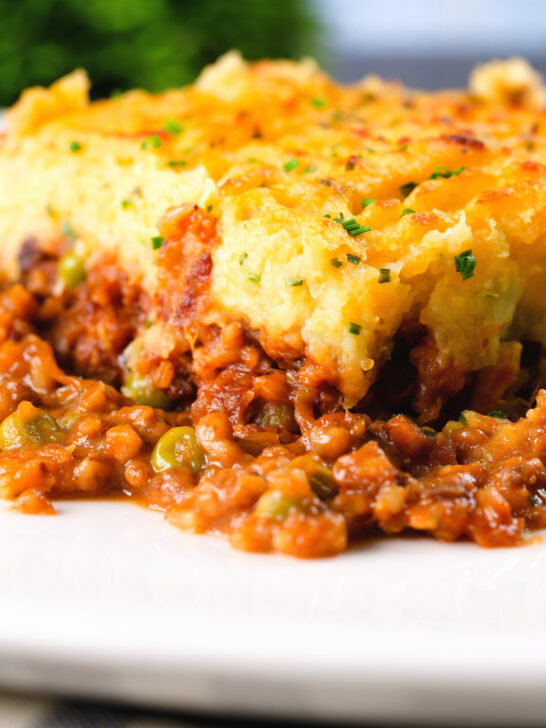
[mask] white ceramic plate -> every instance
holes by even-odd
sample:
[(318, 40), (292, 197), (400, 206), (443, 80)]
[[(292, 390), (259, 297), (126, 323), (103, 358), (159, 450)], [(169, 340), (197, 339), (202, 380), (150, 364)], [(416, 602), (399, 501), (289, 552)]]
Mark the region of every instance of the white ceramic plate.
[(58, 504), (59, 517), (24, 516), (7, 510), (0, 511), (0, 683), (9, 687), (103, 697), (189, 709), (329, 719), (464, 722), (543, 723), (546, 707), (546, 545), (487, 551), (470, 544), (445, 545), (425, 539), (379, 539), (333, 559), (303, 562), (286, 557), (240, 554), (218, 539), (185, 534), (165, 523), (159, 515), (125, 502), (69, 502)]

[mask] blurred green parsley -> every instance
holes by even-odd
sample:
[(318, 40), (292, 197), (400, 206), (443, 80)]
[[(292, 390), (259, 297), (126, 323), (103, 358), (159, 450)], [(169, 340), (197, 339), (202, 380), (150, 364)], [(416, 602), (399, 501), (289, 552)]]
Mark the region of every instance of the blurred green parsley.
[(156, 91), (192, 82), (201, 69), (229, 49), (238, 48), (246, 59), (273, 57), (298, 57), (315, 52), (319, 29), (306, 0), (0, 0), (0, 107), (12, 104), (22, 89), (32, 85), (46, 85), (77, 67), (87, 68), (93, 83), (93, 97), (107, 96), (116, 90), (138, 87)]

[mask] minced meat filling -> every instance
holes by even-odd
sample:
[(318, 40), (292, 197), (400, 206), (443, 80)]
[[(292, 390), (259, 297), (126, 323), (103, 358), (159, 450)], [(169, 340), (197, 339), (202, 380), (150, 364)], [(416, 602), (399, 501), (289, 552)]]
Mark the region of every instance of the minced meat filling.
[[(277, 551), (304, 558), (338, 554), (352, 541), (376, 532), (399, 533), (407, 529), (426, 532), (442, 540), (468, 538), (485, 547), (521, 544), (526, 530), (546, 526), (546, 392), (539, 391), (535, 406), (513, 423), (498, 412), (489, 417), (469, 410), (437, 432), (400, 414), (384, 421), (341, 410), (335, 392), (294, 385), (295, 374), (274, 367), (258, 346), (249, 342), (235, 322), (210, 339), (209, 348), (217, 366), (208, 381), (194, 381), (193, 405), (176, 412), (136, 403), (105, 382), (73, 376), (59, 368), (51, 344), (39, 336), (45, 297), (20, 285), (5, 286), (0, 296), (0, 494), (15, 501), (15, 507), (29, 513), (52, 513), (51, 499), (119, 492), (164, 512), (168, 521), (187, 531), (224, 535), (234, 547), (249, 551)], [(233, 357), (235, 348), (245, 356)]]

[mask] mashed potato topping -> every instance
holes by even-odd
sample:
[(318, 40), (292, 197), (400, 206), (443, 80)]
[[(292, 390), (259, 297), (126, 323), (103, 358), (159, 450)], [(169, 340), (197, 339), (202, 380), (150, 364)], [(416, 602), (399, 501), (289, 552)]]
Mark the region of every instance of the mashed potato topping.
[[(8, 131), (0, 146), (0, 230), (2, 265), (15, 276), (23, 241), (36, 238), (43, 250), (53, 249), (68, 228), (88, 259), (112, 253), (132, 280), (141, 281), (153, 304), (157, 289), (158, 221), (168, 208), (192, 202), (217, 221), (217, 241), (213, 247), (207, 306), (199, 315), (207, 322), (239, 321), (270, 355), (284, 366), (301, 366), (302, 376), (337, 387), (347, 408), (361, 401), (391, 356), (400, 333), (416, 325), (428, 333), (428, 351), (434, 351), (437, 372), (456, 371), (463, 377), (518, 356), (522, 339), (546, 343), (545, 231), (546, 177), (546, 117), (541, 107), (544, 91), (539, 78), (521, 59), (479, 68), (472, 76), (471, 90), (422, 93), (371, 78), (345, 88), (334, 83), (311, 61), (246, 63), (234, 52), (204, 71), (194, 86), (153, 96), (141, 91), (128, 92), (119, 98), (88, 103), (86, 75), (78, 71), (46, 89), (29, 89), (8, 115)], [(157, 315), (151, 332), (142, 326), (132, 352), (167, 336)], [(434, 419), (442, 402), (418, 405), (424, 419)]]

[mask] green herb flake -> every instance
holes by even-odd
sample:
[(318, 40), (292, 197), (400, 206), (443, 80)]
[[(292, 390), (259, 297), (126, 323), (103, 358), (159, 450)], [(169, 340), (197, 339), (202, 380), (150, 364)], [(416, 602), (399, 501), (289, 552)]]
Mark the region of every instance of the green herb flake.
[(212, 204), (208, 204), (206, 207), (206, 212), (209, 213), (212, 211), (213, 206)]
[(352, 322), (350, 323), (349, 324), (348, 329), (349, 333), (353, 334), (354, 335), (358, 335), (361, 333), (362, 327), (361, 325)]
[(283, 165), (284, 170), (288, 173), (292, 171), (294, 169), (299, 165), (299, 160), (295, 158), (293, 158), (287, 162)]
[(313, 97), (311, 100), (311, 104), (317, 109), (321, 109), (325, 107), (326, 105), (326, 101), (324, 98), (320, 97)]
[(348, 261), (353, 264), (357, 265), (361, 262), (361, 258), (359, 256), (349, 253), (346, 256)]
[(291, 288), (292, 287), (298, 287), (303, 285), (303, 279), (299, 279), (301, 280), (297, 280), (289, 284)]
[(73, 226), (70, 220), (67, 220), (63, 222), (61, 229), (62, 235), (66, 238), (71, 241), (75, 240), (77, 238), (77, 234), (73, 227)]
[(463, 411), (461, 413), (459, 417), (459, 422), (464, 426), (466, 426), (468, 423), (466, 416)]
[(400, 191), (404, 197), (405, 198), (406, 197), (418, 186), (417, 183), (411, 181), (401, 186), (400, 187)]
[(239, 260), (239, 265), (242, 266), (248, 257), (248, 253), (247, 252), (243, 252), (240, 257)]
[(390, 282), (391, 278), (391, 270), (388, 268), (380, 268), (378, 278), (378, 283), (381, 284), (385, 283)]
[(373, 148), (369, 146), (364, 146), (363, 149), (369, 153), (373, 153), (372, 154), (376, 152), (377, 151)]
[(334, 218), (335, 221), (342, 225), (342, 226), (350, 235), (354, 237), (363, 233), (371, 231), (371, 227), (367, 225), (360, 226), (358, 222), (353, 218), (345, 221), (342, 213), (338, 218)]
[(462, 279), (464, 281), (474, 276), (474, 270), (477, 262), (476, 257), (472, 254), (472, 250), (469, 249), (454, 257), (456, 272), (461, 273)]
[(374, 198), (368, 198), (366, 197), (362, 199), (361, 204), (362, 208), (365, 208), (371, 205), (372, 204), (376, 201)]
[(151, 238), (152, 246), (153, 250), (158, 250), (162, 245), (164, 241), (164, 237), (160, 236), (155, 236)]
[(170, 119), (165, 122), (164, 128), (167, 132), (173, 136), (177, 136), (183, 132), (184, 128), (180, 123), (174, 119)]
[(316, 167), (315, 167), (312, 165), (308, 165), (304, 171), (303, 169), (303, 174), (307, 174), (312, 173), (316, 171)]
[(69, 148), (72, 153), (76, 153), (82, 149), (82, 145), (80, 142), (76, 141), (72, 141), (69, 146)]
[(504, 412), (500, 410), (495, 410), (487, 414), (488, 417), (503, 419), (508, 419), (508, 415)]
[(403, 152), (407, 150), (410, 143), (406, 142), (399, 147), (399, 151)]
[(156, 148), (161, 146), (162, 142), (159, 136), (155, 135), (151, 135), (146, 139), (142, 141), (141, 146), (142, 149), (147, 149)]
[(171, 160), (168, 162), (168, 166), (173, 167), (184, 167), (188, 164), (186, 160)]
[(342, 267), (343, 264), (342, 261), (335, 257), (331, 259), (330, 258), (330, 263), (334, 268), (338, 268)]
[(434, 180), (440, 178), (447, 179), (458, 175), (466, 169), (463, 165), (456, 170), (450, 170), (443, 166), (436, 166), (431, 174), (430, 179)]
[(261, 276), (258, 274), (251, 274), (248, 276), (248, 280), (256, 284), (259, 284), (261, 280)]
[(121, 202), (121, 208), (125, 210), (130, 207), (132, 203), (131, 200), (127, 199), (123, 199)]
[(402, 212), (400, 216), (401, 218), (405, 216), (405, 215), (412, 214), (416, 212), (414, 209), (410, 208), (405, 208)]

